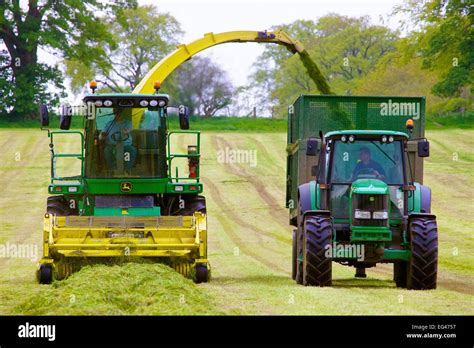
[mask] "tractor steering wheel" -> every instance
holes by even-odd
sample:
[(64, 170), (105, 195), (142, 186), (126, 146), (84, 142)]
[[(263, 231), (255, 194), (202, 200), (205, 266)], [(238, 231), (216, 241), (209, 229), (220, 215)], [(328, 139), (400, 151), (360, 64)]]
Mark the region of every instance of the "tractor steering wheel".
[(125, 133), (125, 138), (124, 136), (124, 132), (122, 131), (117, 131), (111, 135), (111, 138), (116, 142), (123, 142), (129, 139), (130, 135), (129, 133)]
[[(371, 168), (361, 168), (354, 173), (354, 177), (356, 177), (356, 178), (363, 175), (366, 178), (377, 178), (377, 175), (373, 172), (375, 172), (375, 169)], [(367, 174), (363, 174), (363, 172), (367, 172)]]

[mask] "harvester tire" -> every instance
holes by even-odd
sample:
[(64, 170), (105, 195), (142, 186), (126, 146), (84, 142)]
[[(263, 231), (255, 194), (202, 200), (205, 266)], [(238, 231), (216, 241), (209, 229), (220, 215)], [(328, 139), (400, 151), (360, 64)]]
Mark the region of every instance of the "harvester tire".
[(417, 290), (435, 289), (437, 284), (438, 245), (438, 237), (437, 224), (435, 218), (431, 217), (415, 217), (410, 220), (409, 228), (409, 232), (411, 251), (411, 257), (408, 266), (407, 288)]
[(398, 288), (406, 288), (407, 286), (407, 279), (408, 275), (407, 272), (408, 270), (406, 261), (400, 261), (394, 263), (394, 280)]
[(52, 196), (47, 198), (47, 207), (46, 212), (49, 214), (60, 216), (65, 216), (72, 215), (71, 209), (69, 207), (68, 203), (64, 197), (65, 196)]
[(327, 248), (332, 242), (332, 224), (330, 216), (319, 216), (307, 216), (304, 221), (304, 241), (303, 245), (304, 249), (303, 270), (303, 285), (320, 286), (331, 286), (332, 282), (332, 262), (331, 258), (326, 257)]
[(206, 214), (206, 200), (204, 196), (196, 195), (197, 196), (192, 196), (186, 199), (185, 201), (185, 205), (184, 209), (180, 212), (180, 215), (188, 216), (192, 216), (195, 212), (200, 212), (204, 214)]
[(297, 268), (297, 231), (295, 230), (293, 230), (292, 237), (292, 279), (295, 280), (296, 280)]
[(53, 277), (53, 273), (52, 266), (49, 264), (41, 264), (37, 272), (37, 279), (40, 284), (50, 284), (52, 281)]
[(195, 277), (195, 281), (197, 284), (202, 283), (208, 282), (210, 278), (210, 274), (208, 265), (204, 264), (198, 264), (197, 266), (196, 264)]

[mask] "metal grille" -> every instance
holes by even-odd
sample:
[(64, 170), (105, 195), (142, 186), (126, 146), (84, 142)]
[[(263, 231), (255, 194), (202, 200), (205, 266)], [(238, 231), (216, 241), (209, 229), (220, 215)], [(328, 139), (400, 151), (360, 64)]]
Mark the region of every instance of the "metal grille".
[(74, 227), (107, 228), (145, 228), (168, 227), (194, 227), (194, 217), (173, 216), (147, 217), (126, 216), (112, 217), (90, 216), (67, 216), (63, 218), (56, 219), (55, 226), (60, 227)]
[(383, 210), (388, 211), (388, 195), (384, 195), (376, 194), (378, 195), (362, 194), (354, 194), (352, 197), (352, 224), (355, 226), (388, 226), (388, 220), (370, 219), (357, 219), (353, 216), (356, 209), (367, 211), (371, 211), (371, 215), (375, 211), (381, 211)]
[(401, 97), (379, 96), (374, 97), (364, 96), (337, 96), (303, 95), (296, 100), (294, 107), (295, 113), (292, 119), (292, 137), (293, 141), (310, 137), (317, 137), (320, 130), (324, 133), (329, 131), (354, 129), (361, 130), (386, 130), (406, 132), (405, 124), (407, 119), (413, 118), (415, 126), (411, 138), (419, 138), (424, 136), (425, 106), (425, 99), (421, 97)]

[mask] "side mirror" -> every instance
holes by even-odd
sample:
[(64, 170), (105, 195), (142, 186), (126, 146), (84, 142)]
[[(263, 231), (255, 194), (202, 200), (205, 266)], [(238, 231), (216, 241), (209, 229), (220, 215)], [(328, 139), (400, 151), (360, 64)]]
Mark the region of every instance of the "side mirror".
[(72, 116), (72, 107), (68, 105), (64, 105), (61, 107), (60, 124), (60, 129), (63, 130), (69, 130), (70, 128)]
[(306, 151), (306, 155), (309, 156), (316, 156), (319, 150), (319, 143), (318, 139), (314, 138), (309, 138), (307, 141)]
[(46, 104), (41, 104), (40, 107), (39, 112), (40, 116), (41, 126), (44, 127), (49, 126), (49, 113), (48, 108)]
[(189, 129), (189, 116), (190, 118), (189, 112), (189, 108), (183, 105), (180, 105), (178, 108), (178, 112), (180, 127), (181, 129), (185, 130)]
[(429, 152), (430, 147), (429, 145), (429, 141), (425, 139), (418, 141), (418, 156), (421, 157), (429, 157), (430, 151)]

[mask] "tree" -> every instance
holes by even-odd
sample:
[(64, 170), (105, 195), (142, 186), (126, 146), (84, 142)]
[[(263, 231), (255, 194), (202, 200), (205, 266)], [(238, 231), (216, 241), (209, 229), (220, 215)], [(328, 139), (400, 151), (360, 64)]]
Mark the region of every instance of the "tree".
[(216, 65), (208, 58), (195, 57), (189, 62), (184, 64), (173, 73), (176, 84), (175, 92), (177, 96), (173, 97), (173, 102), (181, 103), (190, 107), (192, 114), (197, 114), (209, 117), (214, 115), (231, 104), (233, 95), (233, 87), (226, 72)]
[(175, 18), (166, 13), (158, 13), (155, 6), (140, 6), (136, 8), (121, 11), (116, 18), (108, 19), (102, 19), (103, 24), (112, 35), (114, 40), (111, 44), (104, 44), (105, 55), (91, 64), (84, 64), (80, 59), (65, 60), (66, 73), (71, 79), (71, 86), (74, 92), (78, 92), (85, 82), (93, 78), (97, 79), (108, 89), (115, 92), (129, 91), (137, 85), (148, 71), (162, 58), (172, 50), (178, 42), (177, 37), (182, 33), (179, 24)]
[[(346, 94), (351, 92), (358, 80), (374, 69), (381, 58), (388, 53), (395, 50), (395, 44), (399, 34), (385, 27), (371, 24), (368, 16), (355, 18), (333, 14), (321, 17), (317, 22), (305, 22), (305, 26), (297, 25), (299, 29), (303, 28), (305, 34), (294, 32), (301, 36), (302, 41), (313, 60), (319, 66), (322, 73), (326, 78), (333, 92)], [(278, 116), (286, 115), (287, 106), (293, 102), (300, 93), (318, 93), (317, 89), (297, 55), (287, 58), (279, 54), (272, 58), (271, 53), (266, 47), (264, 54), (268, 68), (262, 63), (253, 76), (254, 85), (265, 87), (266, 94), (270, 94), (272, 102), (277, 105), (276, 112)], [(290, 35), (299, 38), (292, 31), (294, 27), (290, 26)], [(269, 79), (267, 75), (271, 75), (273, 79)], [(274, 62), (274, 66), (267, 61)]]
[(9, 79), (0, 82), (0, 89), (5, 90), (6, 94), (0, 97), (2, 103), (6, 102), (9, 115), (17, 117), (33, 117), (37, 112), (37, 103), (44, 102), (57, 99), (58, 95), (48, 91), (48, 83), (62, 90), (62, 81), (59, 69), (54, 66), (38, 63), (38, 48), (49, 50), (58, 55), (85, 61), (89, 61), (106, 54), (98, 42), (105, 40), (112, 40), (106, 29), (97, 18), (99, 12), (106, 16), (111, 16), (120, 11), (122, 7), (136, 6), (136, 2), (132, 0), (125, 0), (104, 2), (96, 0), (75, 0), (63, 1), (47, 0), (41, 3), (36, 0), (28, 0), (27, 7), (22, 7), (19, 0), (0, 0), (0, 38), (6, 49), (2, 54), (0, 72)]
[(420, 2), (413, 0), (406, 0), (402, 5), (395, 8), (395, 13), (407, 13), (410, 20), (404, 25), (417, 29), (410, 37), (413, 46), (417, 46), (423, 58), (423, 67), (437, 73), (440, 80), (431, 88), (436, 95), (444, 97), (459, 96), (464, 88), (472, 85), (474, 78), (474, 17), (472, 5), (469, 1), (449, 0), (435, 0)]

